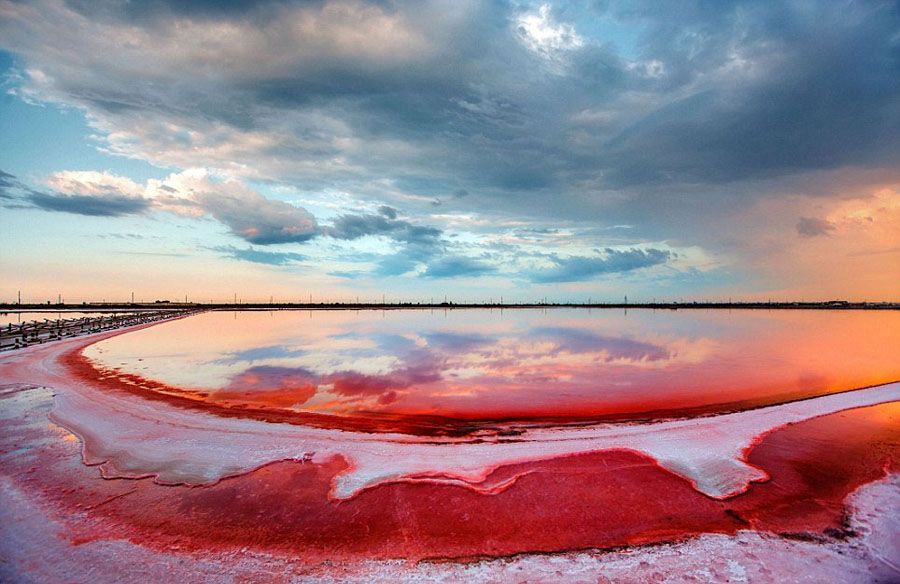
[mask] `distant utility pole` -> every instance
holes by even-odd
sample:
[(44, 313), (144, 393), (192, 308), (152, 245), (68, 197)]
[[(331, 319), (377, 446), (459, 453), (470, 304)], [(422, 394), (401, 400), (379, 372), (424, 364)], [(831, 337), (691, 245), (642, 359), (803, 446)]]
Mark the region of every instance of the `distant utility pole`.
[(234, 294), (234, 302), (232, 302), (236, 305), (237, 304), (237, 300), (236, 291)]
[(18, 304), (21, 305), (21, 292), (19, 289), (18, 294)]
[(58, 300), (57, 304), (62, 304), (61, 299), (61, 295), (62, 294), (58, 293)]
[(134, 304), (134, 293), (132, 290), (131, 295), (131, 303)]

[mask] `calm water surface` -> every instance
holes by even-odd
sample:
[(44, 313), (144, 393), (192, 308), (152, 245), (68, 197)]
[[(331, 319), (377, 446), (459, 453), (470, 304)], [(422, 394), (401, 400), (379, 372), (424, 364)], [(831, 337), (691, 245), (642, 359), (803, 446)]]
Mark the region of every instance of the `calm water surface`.
[(227, 407), (347, 416), (438, 416), (462, 420), (527, 419), (531, 420), (640, 419), (661, 415), (687, 415), (751, 407), (814, 395), (900, 380), (900, 312), (827, 311), (678, 311), (554, 309), (550, 310), (347, 311), (210, 312), (114, 337), (88, 347), (84, 354), (99, 367), (157, 382), (156, 391), (176, 393)]

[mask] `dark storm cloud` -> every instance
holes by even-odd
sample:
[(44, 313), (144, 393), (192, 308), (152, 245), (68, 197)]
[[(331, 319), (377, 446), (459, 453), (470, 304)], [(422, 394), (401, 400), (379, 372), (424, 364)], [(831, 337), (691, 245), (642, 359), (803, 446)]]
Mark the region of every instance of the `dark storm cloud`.
[[(266, 168), (274, 161), (329, 159), (346, 154), (334, 145), (335, 119), (349, 127), (349, 135), (372, 145), (349, 157), (363, 173), (329, 172), (326, 164), (307, 172), (292, 171), (290, 165), (262, 169), (278, 178), (315, 185), (368, 179), (373, 173), (411, 170), (433, 182), (443, 180), (435, 164), (460, 168), (480, 181), (527, 189), (549, 184), (546, 167), (559, 165), (559, 157), (546, 151), (554, 146), (537, 129), (536, 124), (552, 127), (542, 104), (519, 103), (522, 93), (511, 95), (506, 83), (521, 83), (537, 65), (510, 32), (511, 7), (498, 5), (481, 7), (449, 20), (439, 7), (414, 4), (385, 5), (348, 3), (347, 13), (359, 10), (396, 21), (397, 36), (429, 37), (430, 45), (421, 47), (411, 41), (374, 64), (343, 55), (344, 39), (336, 16), (315, 2), (294, 7), (329, 21), (318, 31), (324, 35), (334, 31), (338, 48), (328, 54), (304, 56), (306, 52), (290, 45), (298, 39), (285, 37), (283, 46), (271, 48), (297, 57), (278, 69), (253, 64), (270, 60), (237, 41), (230, 49), (239, 54), (227, 62), (201, 50), (195, 55), (186, 47), (176, 56), (181, 64), (166, 68), (155, 53), (168, 50), (165, 36), (173, 32), (181, 17), (178, 11), (153, 9), (154, 19), (90, 15), (97, 32), (129, 23), (149, 37), (135, 41), (132, 52), (108, 51), (95, 47), (89, 50), (107, 63), (52, 63), (56, 58), (37, 45), (27, 51), (49, 71), (62, 64), (66, 69), (53, 77), (53, 99), (81, 104), (109, 123), (140, 134), (139, 138), (118, 145), (152, 159), (161, 157), (178, 165), (215, 166), (225, 163), (199, 141), (219, 139), (208, 125), (222, 123), (239, 131), (278, 132), (289, 136), (285, 142), (242, 153), (237, 163)], [(236, 25), (277, 40), (277, 24), (294, 13), (288, 3), (274, 3), (255, 8), (252, 17), (229, 10), (203, 9), (204, 18), (218, 24)], [(100, 43), (103, 36), (70, 28), (58, 44)], [(417, 149), (419, 155), (395, 154), (377, 147), (381, 140), (402, 141)], [(134, 79), (129, 72), (140, 60), (157, 66)], [(208, 160), (193, 160), (199, 150), (210, 153)], [(497, 60), (485, 60), (479, 55), (488, 49)], [(195, 131), (169, 134), (178, 125)], [(535, 94), (550, 91), (550, 79)], [(40, 24), (53, 27), (48, 14)], [(23, 44), (33, 37), (17, 36)]]
[(622, 273), (666, 263), (672, 257), (672, 253), (666, 250), (654, 249), (635, 249), (623, 250), (605, 249), (603, 256), (587, 257), (578, 256), (562, 258), (556, 257), (551, 258), (556, 265), (553, 267), (529, 273), (531, 281), (539, 283), (558, 283), (588, 280), (603, 274)]

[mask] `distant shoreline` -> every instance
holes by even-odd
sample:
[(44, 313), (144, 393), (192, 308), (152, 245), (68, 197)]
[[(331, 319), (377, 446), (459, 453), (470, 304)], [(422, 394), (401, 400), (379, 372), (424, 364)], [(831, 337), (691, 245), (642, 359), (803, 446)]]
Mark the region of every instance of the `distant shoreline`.
[(309, 303), (200, 303), (164, 302), (140, 303), (34, 304), (0, 304), (0, 312), (102, 312), (158, 310), (236, 310), (240, 311), (261, 310), (386, 310), (431, 309), (452, 310), (463, 309), (536, 309), (559, 308), (677, 310), (704, 309), (753, 310), (900, 310), (900, 302), (864, 302), (831, 301), (827, 302), (676, 302), (654, 303), (459, 303), (450, 302), (432, 303), (355, 303), (333, 302)]

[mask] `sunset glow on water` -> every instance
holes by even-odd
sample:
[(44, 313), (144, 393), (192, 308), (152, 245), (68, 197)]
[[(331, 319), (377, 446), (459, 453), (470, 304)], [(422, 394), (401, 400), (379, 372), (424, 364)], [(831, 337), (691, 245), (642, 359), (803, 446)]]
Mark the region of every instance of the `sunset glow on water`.
[(439, 421), (415, 418), (437, 416), (443, 425), (511, 420), (536, 422), (647, 419), (729, 411), (900, 380), (900, 315), (857, 312), (717, 311), (616, 311), (575, 309), (533, 310), (211, 312), (91, 344), (83, 353), (94, 367), (156, 384), (151, 390), (238, 409), (324, 414), (342, 417), (403, 416), (412, 432)]

